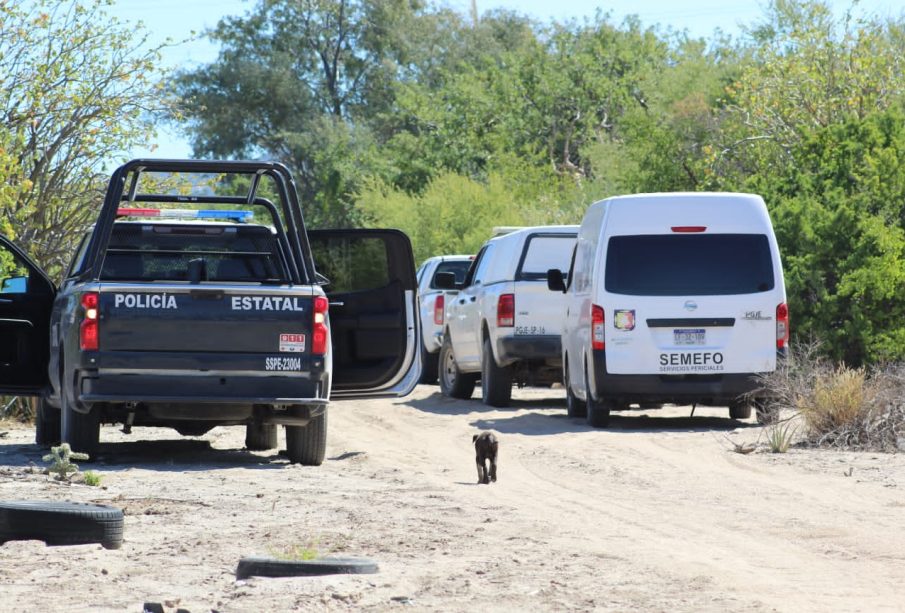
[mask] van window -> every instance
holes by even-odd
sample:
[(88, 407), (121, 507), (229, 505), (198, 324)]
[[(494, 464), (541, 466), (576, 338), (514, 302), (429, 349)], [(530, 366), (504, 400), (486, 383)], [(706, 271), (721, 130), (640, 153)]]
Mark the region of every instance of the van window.
[(461, 286), (471, 265), (471, 260), (466, 260), (464, 261), (444, 261), (439, 264), (431, 280), (430, 287), (432, 289), (437, 289), (436, 284), (436, 274), (442, 272), (453, 273), (455, 276), (455, 283)]
[(605, 286), (608, 293), (647, 296), (724, 295), (765, 292), (774, 289), (774, 275), (769, 243), (766, 235), (746, 234), (711, 234), (707, 235), (643, 235), (610, 237), (606, 261)]
[(569, 271), (572, 254), (576, 241), (576, 234), (536, 234), (529, 237), (526, 243), (520, 264), (516, 273), (515, 280), (530, 280), (541, 281), (546, 280), (548, 269), (558, 269), (565, 274)]

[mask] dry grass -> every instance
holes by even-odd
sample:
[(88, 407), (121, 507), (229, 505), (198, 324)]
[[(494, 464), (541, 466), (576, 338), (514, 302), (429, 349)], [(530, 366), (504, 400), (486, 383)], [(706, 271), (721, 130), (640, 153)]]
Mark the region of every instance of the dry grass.
[(805, 443), (820, 446), (888, 451), (905, 450), (905, 364), (896, 364), (870, 370), (831, 363), (819, 355), (819, 346), (813, 343), (797, 347), (774, 372), (762, 377), (763, 387), (771, 398), (772, 406), (794, 410), (803, 419)]

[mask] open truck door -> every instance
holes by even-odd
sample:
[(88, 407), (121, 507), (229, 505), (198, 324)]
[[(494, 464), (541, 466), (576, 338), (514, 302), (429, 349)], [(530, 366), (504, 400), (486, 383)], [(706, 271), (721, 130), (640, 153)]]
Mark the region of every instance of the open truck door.
[(308, 230), (308, 236), (316, 270), (329, 281), (323, 288), (329, 300), (329, 314), (333, 359), (332, 397), (336, 399), (403, 396), (411, 392), (420, 377), (420, 357), (417, 287), (413, 253), (409, 237), (397, 230)]
[(48, 370), (50, 315), (56, 291), (54, 285), (44, 272), (19, 247), (0, 235), (0, 394), (19, 395), (40, 395), (48, 384)]

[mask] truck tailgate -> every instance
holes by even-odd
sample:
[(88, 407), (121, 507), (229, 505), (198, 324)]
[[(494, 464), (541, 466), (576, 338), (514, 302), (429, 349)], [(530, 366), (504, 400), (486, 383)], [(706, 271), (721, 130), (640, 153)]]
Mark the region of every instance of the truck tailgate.
[(287, 286), (269, 287), (254, 286), (216, 287), (150, 284), (108, 284), (101, 285), (99, 309), (99, 345), (102, 352), (116, 351), (133, 352), (187, 352), (297, 354), (310, 352), (310, 331), (312, 324), (312, 289), (291, 289)]

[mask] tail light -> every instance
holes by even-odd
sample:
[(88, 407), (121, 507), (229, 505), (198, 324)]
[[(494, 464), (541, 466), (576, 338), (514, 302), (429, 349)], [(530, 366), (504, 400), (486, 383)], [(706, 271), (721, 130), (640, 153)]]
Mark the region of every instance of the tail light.
[(329, 340), (329, 333), (326, 320), (329, 304), (328, 299), (323, 296), (315, 296), (313, 302), (313, 325), (311, 350), (313, 355), (325, 355), (327, 351)]
[(777, 349), (784, 349), (787, 345), (790, 337), (789, 314), (788, 308), (786, 303), (782, 303), (777, 306), (776, 311), (776, 345)]
[(604, 324), (605, 318), (603, 308), (597, 305), (591, 304), (591, 326), (592, 350), (605, 350), (605, 329)]
[(696, 233), (705, 232), (707, 228), (706, 226), (672, 226), (671, 228), (672, 232), (677, 233)]
[(497, 327), (514, 327), (515, 315), (514, 294), (503, 294), (499, 296), (497, 308)]
[(433, 320), (436, 325), (442, 325), (444, 322), (444, 318), (445, 298), (443, 294), (439, 294), (435, 300), (434, 309)]
[(84, 351), (95, 351), (99, 349), (99, 321), (98, 317), (99, 299), (99, 293), (95, 292), (89, 292), (82, 294), (80, 302), (84, 312), (82, 321), (80, 325), (80, 349)]

